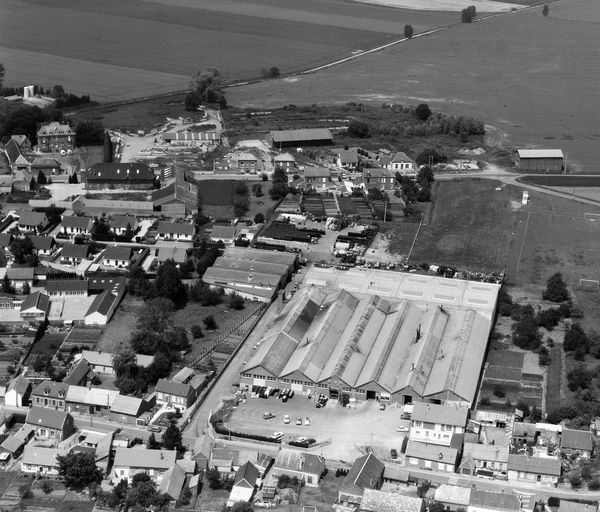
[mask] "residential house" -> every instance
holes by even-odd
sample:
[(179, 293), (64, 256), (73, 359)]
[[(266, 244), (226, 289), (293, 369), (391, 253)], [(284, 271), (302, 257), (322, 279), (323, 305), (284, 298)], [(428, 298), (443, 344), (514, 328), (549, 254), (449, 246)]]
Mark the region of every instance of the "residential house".
[(502, 492), (495, 492), (472, 489), (470, 496), (470, 501), (466, 512), (520, 512), (521, 508), (521, 503), (518, 495)]
[(423, 469), (429, 469), (434, 471), (447, 472), (455, 472), (458, 461), (460, 458), (460, 448), (462, 444), (461, 436), (453, 436), (457, 439), (449, 446), (421, 442), (413, 440), (409, 440), (405, 455), (408, 467), (417, 467)]
[(131, 262), (133, 251), (131, 247), (119, 246), (108, 246), (103, 256), (102, 263), (106, 266), (114, 267), (119, 268), (128, 268)]
[(58, 449), (32, 445), (26, 445), (23, 454), (21, 461), (21, 472), (49, 476), (57, 476), (59, 472), (59, 465), (56, 457), (61, 454)]
[(11, 140), (15, 142), (25, 151), (31, 151), (32, 149), (32, 145), (30, 140), (27, 135), (21, 134), (17, 134), (19, 135), (11, 135), (10, 140)]
[(112, 473), (113, 477), (112, 480), (115, 484), (124, 479), (131, 483), (133, 476), (140, 473), (144, 473), (148, 474), (153, 482), (160, 485), (167, 470), (174, 466), (176, 461), (176, 450), (149, 450), (130, 448), (117, 448), (115, 453)]
[(46, 281), (45, 286), (46, 293), (51, 297), (57, 297), (88, 296), (88, 291), (89, 285), (87, 279), (52, 279)]
[(96, 376), (85, 359), (81, 358), (71, 368), (62, 382), (66, 384), (78, 386), (86, 386), (90, 384), (94, 378)]
[(158, 224), (158, 238), (164, 240), (171, 240), (192, 242), (195, 232), (195, 225), (191, 223), (160, 221)]
[(366, 190), (377, 188), (376, 189), (384, 191), (393, 191), (396, 185), (396, 180), (393, 172), (384, 168), (364, 168), (362, 178), (363, 184)]
[(384, 465), (371, 451), (369, 453), (355, 460), (355, 461), (345, 478), (338, 492), (338, 502), (347, 506), (360, 506), (365, 489), (380, 489), (383, 479)]
[(413, 408), (411, 420), (410, 439), (416, 441), (450, 446), (454, 434), (464, 434), (468, 416), (468, 408), (451, 405), (442, 405), (420, 402), (415, 402)]
[(155, 211), (159, 211), (170, 218), (184, 217), (198, 213), (199, 196), (197, 184), (186, 181), (184, 176), (177, 176), (175, 180), (167, 186), (157, 190), (153, 191), (152, 196), (153, 204)]
[(34, 387), (31, 394), (31, 400), (32, 406), (40, 408), (46, 408), (64, 411), (66, 407), (65, 403), (66, 395), (69, 384), (65, 382), (57, 382), (49, 380), (41, 382)]
[[(114, 355), (113, 353), (88, 350), (82, 350), (81, 357), (86, 360), (94, 372), (101, 375), (114, 375), (113, 359)], [(136, 365), (146, 368), (154, 361), (154, 356), (150, 355), (136, 354)]]
[(26, 444), (33, 438), (35, 431), (31, 425), (24, 425), (13, 435), (9, 435), (0, 445), (0, 450), (4, 453), (8, 453), (14, 458), (18, 457), (22, 452)]
[(452, 512), (466, 511), (468, 506), (469, 506), (472, 489), (469, 487), (463, 487), (455, 485), (442, 484), (435, 490), (434, 501), (440, 503), (444, 506), (444, 510)]
[(37, 133), (38, 147), (41, 152), (57, 152), (73, 150), (75, 146), (75, 133), (68, 124), (62, 124), (58, 122), (51, 122), (51, 123), (41, 126)]
[(61, 263), (69, 265), (76, 266), (80, 264), (84, 260), (88, 257), (90, 250), (89, 246), (86, 244), (65, 244), (62, 248), (60, 259)]
[(13, 379), (8, 386), (5, 395), (5, 405), (13, 407), (23, 407), (27, 405), (29, 400), (29, 396), (31, 391), (31, 383), (22, 375), (20, 375)]
[(27, 170), (31, 162), (27, 155), (26, 155), (23, 147), (15, 140), (11, 138), (6, 144), (4, 148), (4, 152), (12, 172)]
[(78, 386), (70, 385), (67, 391), (66, 398), (66, 407), (67, 411), (93, 415), (98, 414), (103, 415), (108, 414), (113, 402), (120, 393), (115, 390), (82, 386)]
[(9, 254), (9, 250), (12, 243), (14, 239), (14, 236), (10, 233), (0, 233), (0, 249), (2, 249), (7, 254)]
[(18, 223), (18, 227), (20, 231), (24, 232), (33, 233), (41, 232), (48, 226), (49, 222), (47, 218), (45, 213), (37, 212), (22, 212), (19, 217)]
[(508, 446), (504, 446), (487, 444), (481, 444), (465, 442), (463, 449), (463, 455), (459, 471), (462, 474), (476, 476), (492, 477), (498, 475), (506, 475), (508, 468), (508, 459), (509, 451)]
[(182, 247), (162, 246), (157, 248), (156, 261), (159, 263), (163, 263), (168, 260), (172, 260), (178, 265), (182, 264), (186, 262), (188, 258), (187, 251), (187, 247)]
[(61, 174), (62, 170), (61, 164), (56, 159), (52, 158), (36, 157), (30, 165), (29, 170), (30, 173), (37, 178), (39, 172), (42, 172), (45, 176)]
[(158, 491), (170, 497), (173, 501), (177, 502), (183, 489), (186, 479), (186, 474), (183, 468), (180, 465), (176, 464), (166, 471), (158, 488)]
[(31, 235), (30, 238), (33, 244), (34, 250), (38, 256), (50, 256), (55, 249), (56, 243), (54, 237), (50, 236), (45, 236)]
[(425, 502), (422, 498), (407, 496), (394, 492), (388, 492), (372, 489), (365, 489), (362, 501), (359, 510), (362, 512), (425, 512)]
[(240, 467), (239, 460), (239, 450), (223, 447), (214, 446), (210, 453), (209, 468), (216, 469), (221, 475), (228, 476), (232, 473), (238, 471)]
[(112, 317), (124, 293), (124, 288), (121, 294), (114, 294), (111, 290), (106, 290), (97, 295), (85, 314), (84, 321), (84, 325), (106, 325)]
[(86, 190), (87, 189), (121, 188), (128, 189), (145, 190), (154, 188), (155, 179), (153, 170), (144, 163), (126, 162), (120, 163), (98, 163), (94, 164), (83, 175)]
[(287, 152), (279, 154), (274, 157), (273, 162), (275, 168), (279, 167), (287, 171), (293, 171), (296, 167), (296, 160), (294, 156)]
[(119, 422), (134, 425), (138, 424), (138, 418), (147, 411), (152, 408), (152, 402), (142, 398), (127, 396), (119, 394), (115, 398), (110, 408), (110, 418)]
[(326, 191), (331, 185), (331, 171), (329, 168), (320, 166), (306, 166), (304, 172), (304, 177), (307, 189), (313, 189), (319, 192)]
[(27, 296), (21, 305), (20, 312), (20, 316), (23, 321), (32, 322), (42, 322), (46, 319), (49, 312), (50, 304), (50, 299), (48, 295), (38, 291), (37, 292), (31, 293)]
[(234, 478), (234, 482), (227, 502), (227, 506), (233, 506), (234, 503), (239, 502), (251, 502), (255, 489), (260, 478), (260, 472), (249, 460), (237, 470)]
[(122, 236), (126, 234), (128, 227), (131, 231), (132, 235), (138, 228), (138, 223), (136, 217), (129, 215), (113, 215), (110, 220), (110, 227), (114, 234), (118, 236)]
[(403, 175), (412, 176), (416, 176), (418, 171), (416, 163), (403, 152), (397, 152), (389, 156), (390, 157), (389, 161), (386, 163), (385, 167), (395, 173), (398, 172)]
[(6, 269), (6, 275), (11, 284), (16, 290), (18, 292), (22, 292), (26, 284), (30, 289), (33, 285), (35, 270), (33, 267), (11, 267)]
[(560, 499), (560, 504), (558, 507), (558, 512), (598, 512), (598, 506), (597, 502), (589, 503), (581, 503), (564, 499)]
[(547, 457), (539, 457), (524, 455), (509, 454), (508, 465), (508, 481), (515, 481), (537, 482), (538, 483), (556, 485), (561, 474), (561, 463), (559, 459)]
[(563, 426), (561, 438), (561, 451), (570, 456), (576, 454), (583, 458), (590, 458), (593, 451), (593, 445), (591, 433), (590, 431), (576, 430), (565, 428)]
[(318, 487), (322, 475), (325, 469), (325, 459), (321, 456), (316, 454), (296, 451), (295, 450), (281, 449), (277, 454), (275, 461), (271, 472), (275, 475), (285, 474), (291, 477), (296, 477), (308, 487)]
[(40, 407), (34, 405), (28, 412), (25, 423), (30, 425), (35, 428), (35, 434), (36, 438), (58, 441), (63, 441), (76, 430), (73, 417), (67, 412), (60, 410), (56, 410), (48, 408)]
[(172, 381), (165, 379), (160, 379), (157, 384), (155, 390), (157, 394), (157, 404), (166, 405), (177, 408), (181, 411), (185, 410), (193, 404), (196, 399), (196, 390), (190, 385)]
[(350, 170), (356, 169), (359, 162), (359, 158), (357, 150), (359, 148), (354, 148), (352, 149), (341, 149), (333, 150), (336, 159), (335, 161), (337, 166), (343, 169)]
[(212, 229), (210, 237), (212, 242), (217, 242), (221, 241), (226, 245), (233, 245), (237, 237), (237, 227), (229, 225), (214, 225)]
[(240, 172), (251, 173), (256, 173), (260, 169), (259, 164), (261, 163), (257, 157), (251, 153), (247, 152), (242, 152), (233, 157)]
[(69, 216), (63, 215), (61, 223), (62, 233), (72, 238), (77, 235), (84, 236), (89, 236), (92, 234), (92, 230), (94, 223), (92, 217), (80, 216)]

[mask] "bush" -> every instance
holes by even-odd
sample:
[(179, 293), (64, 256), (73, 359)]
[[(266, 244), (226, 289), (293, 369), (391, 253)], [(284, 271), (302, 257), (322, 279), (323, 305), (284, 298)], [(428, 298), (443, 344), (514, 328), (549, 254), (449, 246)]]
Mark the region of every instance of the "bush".
[(414, 31), (413, 27), (409, 24), (406, 24), (404, 28), (404, 37), (409, 39), (412, 38)]
[(546, 4), (545, 4), (542, 9), (542, 13), (544, 17), (548, 16), (549, 12), (549, 6)]
[(579, 350), (579, 352), (588, 353), (590, 346), (590, 341), (580, 325), (574, 322), (565, 332), (563, 346), (564, 351), (574, 351)]
[(548, 506), (553, 507), (559, 507), (560, 505), (560, 498), (555, 496), (550, 496), (548, 500)]
[(582, 479), (580, 474), (578, 473), (574, 473), (569, 476), (569, 482), (571, 486), (573, 489), (577, 489), (581, 488), (582, 484)]
[(593, 491), (597, 491), (600, 490), (600, 478), (596, 477), (595, 477), (591, 479), (588, 484), (588, 489)]
[(259, 212), (254, 217), (254, 223), (256, 224), (260, 224), (264, 223), (265, 219), (264, 214), (263, 214)]
[(234, 293), (230, 295), (229, 306), (232, 309), (236, 310), (240, 310), (244, 309), (245, 305), (244, 299), (239, 295), (235, 293)]
[(476, 16), (476, 10), (475, 6), (472, 5), (462, 10), (461, 15), (461, 19), (462, 23), (472, 23)]
[(541, 337), (538, 330), (536, 320), (531, 316), (525, 315), (516, 323), (512, 326), (512, 342), (518, 347), (527, 350), (535, 350), (541, 345)]
[(432, 113), (428, 105), (426, 104), (419, 104), (416, 108), (415, 113), (416, 117), (423, 121), (425, 121), (430, 117)]
[(202, 328), (200, 325), (196, 324), (191, 326), (191, 332), (194, 339), (198, 339), (203, 337), (203, 333)]
[(506, 395), (506, 393), (502, 385), (498, 384), (497, 383), (494, 387), (493, 391), (494, 395), (500, 398), (504, 398)]
[(214, 330), (218, 328), (217, 324), (213, 316), (211, 315), (207, 315), (203, 320), (204, 325), (207, 330)]
[(361, 121), (355, 120), (351, 120), (348, 127), (347, 131), (347, 135), (351, 137), (358, 138), (370, 138), (371, 136), (370, 130), (369, 126), (365, 123)]
[(22, 499), (31, 499), (33, 496), (33, 492), (32, 492), (29, 484), (23, 484), (19, 486), (19, 494)]
[(45, 494), (49, 494), (52, 492), (53, 488), (53, 487), (52, 483), (48, 480), (43, 480), (41, 486), (42, 490)]
[(566, 285), (560, 272), (558, 272), (549, 277), (547, 283), (546, 290), (543, 292), (542, 297), (545, 300), (556, 302), (561, 302), (568, 301), (570, 298)]
[(558, 308), (549, 308), (538, 313), (536, 319), (538, 325), (550, 330), (557, 326), (562, 317), (560, 312)]

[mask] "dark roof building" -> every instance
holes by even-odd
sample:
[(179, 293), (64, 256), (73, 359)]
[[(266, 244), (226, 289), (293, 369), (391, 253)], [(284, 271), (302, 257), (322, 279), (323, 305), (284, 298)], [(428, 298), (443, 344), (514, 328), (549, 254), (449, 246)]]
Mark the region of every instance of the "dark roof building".
[(84, 259), (88, 257), (89, 251), (89, 246), (86, 244), (65, 244), (62, 249), (61, 256), (62, 258), (77, 259)]
[(103, 260), (128, 261), (132, 258), (132, 251), (131, 247), (117, 246), (110, 246), (106, 249)]
[(47, 293), (50, 295), (79, 295), (83, 294), (87, 295), (88, 291), (88, 280), (74, 279), (59, 279), (57, 280), (47, 280), (45, 285)]
[(280, 148), (284, 147), (307, 146), (327, 145), (333, 143), (333, 137), (329, 129), (323, 128), (318, 128), (314, 129), (307, 129), (287, 130), (271, 131), (267, 137), (273, 147)]
[(592, 437), (590, 431), (586, 431), (563, 428), (561, 439), (561, 449), (565, 452), (569, 454), (578, 452), (587, 455), (591, 454), (593, 447)]
[(86, 187), (102, 187), (108, 185), (113, 185), (123, 187), (152, 188), (154, 181), (154, 174), (151, 168), (142, 163), (127, 162), (123, 163), (97, 163), (87, 170), (84, 177)]
[(183, 206), (182, 215), (189, 215), (197, 213), (199, 200), (198, 187), (193, 183), (182, 180), (184, 179), (177, 178), (174, 182), (163, 188), (153, 191), (152, 196), (154, 207), (160, 207), (161, 211), (168, 212), (175, 206), (179, 205)]
[(50, 251), (56, 244), (54, 237), (50, 236), (43, 236), (33, 235), (29, 237), (32, 241), (34, 249), (38, 251)]
[(61, 223), (63, 228), (69, 228), (79, 230), (88, 231), (92, 229), (93, 223), (93, 219), (89, 217), (71, 215), (73, 216), (63, 216)]
[(339, 491), (339, 501), (345, 503), (360, 504), (365, 489), (378, 489), (381, 485), (385, 466), (382, 462), (378, 460), (372, 452), (357, 459), (356, 459), (352, 467), (346, 476)]

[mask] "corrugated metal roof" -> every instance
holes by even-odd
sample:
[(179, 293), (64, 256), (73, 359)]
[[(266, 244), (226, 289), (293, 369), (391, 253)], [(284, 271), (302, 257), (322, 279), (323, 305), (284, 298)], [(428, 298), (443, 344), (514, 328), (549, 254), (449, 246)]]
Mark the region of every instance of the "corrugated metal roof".
[(119, 393), (119, 391), (99, 388), (90, 388), (83, 386), (75, 386), (71, 385), (67, 391), (66, 400), (68, 402), (90, 405), (96, 405), (106, 407), (110, 407)]
[(141, 468), (166, 470), (175, 465), (176, 457), (176, 451), (172, 450), (156, 450), (127, 448), (117, 448), (115, 453), (114, 464), (115, 467), (122, 467)]
[(443, 484), (435, 490), (435, 501), (451, 504), (460, 505), (464, 506), (465, 508), (470, 504), (471, 488), (467, 487), (462, 487), (453, 485)]
[(557, 149), (519, 149), (517, 151), (519, 158), (523, 159), (524, 158), (564, 158), (563, 150)]

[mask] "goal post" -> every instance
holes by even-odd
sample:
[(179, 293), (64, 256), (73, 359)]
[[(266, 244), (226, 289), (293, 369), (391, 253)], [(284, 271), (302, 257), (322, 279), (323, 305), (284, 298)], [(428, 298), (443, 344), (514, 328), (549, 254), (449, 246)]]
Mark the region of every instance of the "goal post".
[(579, 287), (585, 289), (598, 289), (600, 286), (600, 280), (586, 279), (580, 278), (579, 281)]
[(600, 221), (600, 213), (595, 213), (585, 212), (584, 214), (584, 218), (585, 220), (594, 221)]

